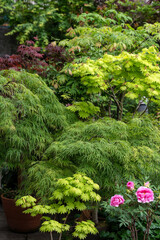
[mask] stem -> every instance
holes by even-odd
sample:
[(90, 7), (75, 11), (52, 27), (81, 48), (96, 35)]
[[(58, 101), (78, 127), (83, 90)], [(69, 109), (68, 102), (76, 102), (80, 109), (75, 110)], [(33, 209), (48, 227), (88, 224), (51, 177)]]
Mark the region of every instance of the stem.
[(4, 83), (3, 87), (7, 86), (11, 83), (12, 83), (16, 82), (14, 78), (13, 79), (9, 81), (5, 84)]
[(110, 99), (108, 107), (108, 114), (111, 119), (111, 110), (112, 100)]
[(90, 141), (94, 138), (102, 138), (102, 136), (99, 136), (95, 135), (97, 136), (93, 136), (87, 141)]
[(150, 230), (151, 224), (153, 220), (149, 222), (147, 231), (147, 235), (146, 240), (148, 240), (149, 236), (149, 232)]
[[(65, 224), (68, 218), (69, 214), (67, 214), (66, 219), (65, 217), (64, 224)], [(62, 236), (62, 231), (59, 236), (59, 239), (57, 240), (61, 240)]]
[(50, 234), (50, 239), (53, 240), (53, 236), (51, 231)]
[(134, 239), (137, 240), (136, 236), (136, 232), (135, 219), (133, 217), (133, 229), (134, 235)]
[(123, 91), (120, 101), (120, 107), (121, 105), (120, 111), (120, 115), (118, 116), (118, 120), (122, 120), (123, 110), (123, 106), (124, 98), (126, 93), (124, 92)]
[(138, 232), (136, 228), (135, 227), (136, 239), (137, 240), (138, 240)]
[(68, 218), (69, 214), (68, 213), (64, 221), (64, 223), (65, 225)]
[[(134, 51), (130, 52), (133, 53), (138, 50), (140, 49), (142, 44), (150, 38), (148, 37), (144, 39), (139, 45), (139, 48), (137, 45), (137, 47)], [(133, 23), (135, 23), (136, 22), (138, 18), (136, 19), (135, 19)]]
[(140, 100), (132, 116), (133, 119), (134, 117), (134, 116), (136, 113), (141, 103), (140, 104)]
[(135, 218), (134, 220), (134, 231), (135, 239), (138, 240), (138, 236), (136, 227), (135, 222)]
[(98, 222), (98, 205), (99, 204), (95, 203), (95, 209), (93, 209), (92, 213), (92, 217), (93, 223), (94, 221), (97, 226)]
[(2, 170), (0, 168), (0, 189), (2, 189), (2, 181), (1, 183), (2, 177)]
[(128, 227), (131, 233), (131, 236), (132, 240), (138, 240), (138, 235), (135, 223), (135, 220), (133, 216), (132, 215), (132, 220), (130, 224), (129, 226), (128, 224)]
[[(153, 213), (150, 212), (152, 211), (147, 210), (147, 217), (146, 215), (147, 223), (146, 230), (144, 234), (144, 239), (142, 240), (148, 240), (149, 237), (149, 233), (151, 225), (153, 221), (153, 216), (152, 218), (153, 214)], [(155, 211), (156, 211), (158, 207), (159, 201), (158, 202), (156, 206)]]
[(62, 231), (59, 236), (59, 239), (57, 240), (61, 240), (62, 236)]
[(150, 101), (151, 100), (149, 100), (144, 111), (141, 113), (140, 117), (147, 111), (148, 105)]
[(149, 217), (149, 211), (147, 209), (147, 217), (146, 215), (147, 223), (146, 230), (145, 231), (143, 240), (146, 240), (146, 235), (148, 232), (148, 223), (149, 219), (148, 221)]
[(119, 109), (121, 108), (119, 101), (116, 96), (113, 88), (110, 83), (110, 88), (112, 92), (113, 96), (113, 98)]
[(134, 226), (132, 226), (132, 240), (136, 240), (135, 237)]
[[(120, 108), (122, 106), (120, 106), (118, 98), (116, 96), (114, 89), (109, 81), (107, 81), (108, 84), (112, 93), (112, 95), (109, 94), (114, 100), (120, 110)], [(107, 92), (106, 91), (106, 93), (107, 93)]]

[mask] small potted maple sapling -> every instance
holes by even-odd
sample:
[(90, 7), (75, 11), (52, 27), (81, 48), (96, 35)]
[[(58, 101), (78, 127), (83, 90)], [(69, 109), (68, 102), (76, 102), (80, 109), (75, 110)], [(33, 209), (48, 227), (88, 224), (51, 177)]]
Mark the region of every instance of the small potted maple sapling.
[[(63, 232), (71, 230), (71, 226), (74, 230), (72, 233), (73, 237), (77, 237), (80, 239), (85, 239), (88, 234), (97, 234), (98, 232), (95, 226), (95, 223), (90, 220), (78, 222), (79, 221), (75, 221), (75, 225), (74, 227), (67, 224), (67, 220), (71, 212), (74, 210), (82, 211), (87, 209), (87, 206), (90, 202), (90, 206), (94, 202), (98, 202), (102, 199), (96, 192), (96, 190), (99, 190), (99, 185), (93, 182), (90, 178), (83, 174), (73, 174), (73, 177), (69, 177), (58, 180), (56, 186), (55, 190), (49, 200), (49, 205), (44, 205), (36, 204), (36, 199), (30, 196), (25, 196), (17, 200), (16, 203), (17, 206), (21, 206), (23, 208), (29, 207), (29, 209), (25, 210), (24, 213), (28, 213), (32, 216), (35, 216), (39, 214), (53, 216), (53, 218), (47, 216), (43, 216), (44, 220), (40, 228), (40, 232), (50, 232), (51, 240), (53, 239), (52, 232), (56, 231), (59, 235), (59, 240), (61, 240)], [(61, 214), (65, 215), (61, 222), (56, 220), (56, 214)]]

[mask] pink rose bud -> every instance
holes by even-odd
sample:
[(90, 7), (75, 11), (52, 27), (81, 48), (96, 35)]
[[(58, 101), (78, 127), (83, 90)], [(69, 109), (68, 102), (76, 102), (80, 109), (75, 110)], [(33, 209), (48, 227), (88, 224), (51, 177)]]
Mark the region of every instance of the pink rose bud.
[(122, 195), (115, 195), (111, 197), (110, 206), (119, 207), (119, 205), (123, 204), (125, 200), (124, 199)]
[(149, 187), (151, 185), (149, 184), (151, 183), (148, 182), (144, 183), (145, 188), (146, 187)]
[(66, 107), (70, 106), (72, 105), (68, 103), (67, 102)]
[(138, 202), (144, 203), (148, 203), (153, 201), (154, 199), (154, 195), (153, 191), (149, 188), (141, 186), (142, 187), (139, 187), (136, 193), (137, 198)]
[(127, 187), (129, 190), (133, 190), (134, 188), (134, 182), (130, 181), (127, 183)]

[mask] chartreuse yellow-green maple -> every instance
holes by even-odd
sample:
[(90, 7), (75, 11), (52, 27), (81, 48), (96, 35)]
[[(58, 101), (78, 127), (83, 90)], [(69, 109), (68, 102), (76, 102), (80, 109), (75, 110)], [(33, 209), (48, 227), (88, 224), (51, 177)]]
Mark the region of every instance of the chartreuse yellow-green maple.
[[(92, 94), (104, 92), (114, 101), (117, 107), (118, 119), (122, 119), (123, 110), (123, 106), (124, 100), (127, 96), (127, 98), (140, 100), (144, 96), (150, 100), (155, 102), (160, 103), (160, 68), (158, 64), (160, 63), (160, 58), (159, 54), (153, 46), (148, 49), (143, 49), (141, 53), (136, 54), (132, 54), (127, 52), (122, 52), (119, 56), (114, 56), (106, 54), (101, 58), (97, 60), (93, 60), (89, 59), (84, 63), (74, 64), (72, 67), (72, 73), (74, 77), (79, 77), (81, 82), (87, 89), (87, 94)], [(73, 104), (71, 111), (74, 106)], [(98, 109), (95, 110), (98, 111)]]
[[(55, 215), (56, 214), (64, 214), (66, 215), (65, 219), (61, 219), (65, 222), (63, 223), (49, 217), (42, 217), (46, 220), (42, 224), (40, 231), (45, 232), (51, 232), (55, 231), (60, 234), (60, 240), (62, 232), (70, 230), (70, 225), (66, 224), (67, 219), (69, 214), (74, 210), (82, 211), (87, 209), (87, 203), (92, 202), (99, 202), (101, 199), (100, 195), (97, 194), (96, 191), (99, 190), (99, 185), (95, 183), (88, 177), (83, 174), (73, 174), (73, 177), (69, 177), (57, 180), (57, 185), (55, 190), (49, 200), (49, 205), (35, 205), (36, 199), (30, 196), (25, 196), (18, 200), (17, 199), (16, 205), (24, 208), (31, 207), (23, 212), (29, 213), (33, 216), (40, 214), (44, 215), (45, 214)], [(94, 222), (87, 220), (88, 221), (76, 222), (74, 228), (74, 232), (71, 234), (75, 237), (77, 237), (80, 239), (84, 239), (89, 234), (95, 234), (98, 232), (94, 225)]]

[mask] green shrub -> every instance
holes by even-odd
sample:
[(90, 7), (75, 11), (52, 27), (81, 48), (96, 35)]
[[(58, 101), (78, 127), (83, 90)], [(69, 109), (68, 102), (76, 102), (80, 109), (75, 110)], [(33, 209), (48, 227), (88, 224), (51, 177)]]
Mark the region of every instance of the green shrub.
[(41, 160), (42, 155), (46, 148), (53, 140), (53, 136), (67, 126), (67, 119), (69, 119), (69, 113), (66, 114), (65, 108), (58, 101), (54, 94), (41, 79), (38, 75), (28, 73), (24, 71), (20, 72), (11, 70), (9, 71), (1, 71), (0, 74), (0, 150), (1, 148), (0, 157), (0, 162), (5, 163), (8, 167), (13, 168), (29, 163), (33, 160)]
[[(39, 196), (43, 196), (45, 191), (44, 187), (40, 187), (42, 183), (41, 177), (44, 173), (47, 182), (49, 186), (54, 187), (48, 172), (56, 178), (57, 174), (59, 174), (63, 177), (69, 175), (78, 171), (85, 173), (101, 186), (101, 192), (106, 194), (106, 190), (109, 195), (114, 191), (115, 184), (127, 180), (131, 177), (140, 179), (147, 175), (157, 183), (159, 182), (160, 160), (159, 152), (160, 140), (160, 130), (148, 119), (143, 119), (135, 118), (128, 123), (124, 123), (113, 119), (105, 119), (94, 122), (79, 122), (72, 125), (65, 129), (61, 135), (49, 147), (45, 152), (43, 158), (44, 162), (32, 166), (29, 170), (29, 180), (36, 183), (36, 190)], [(46, 163), (45, 161), (53, 167), (45, 167)], [(45, 174), (45, 169), (47, 169)], [(37, 169), (39, 169), (38, 174)]]

